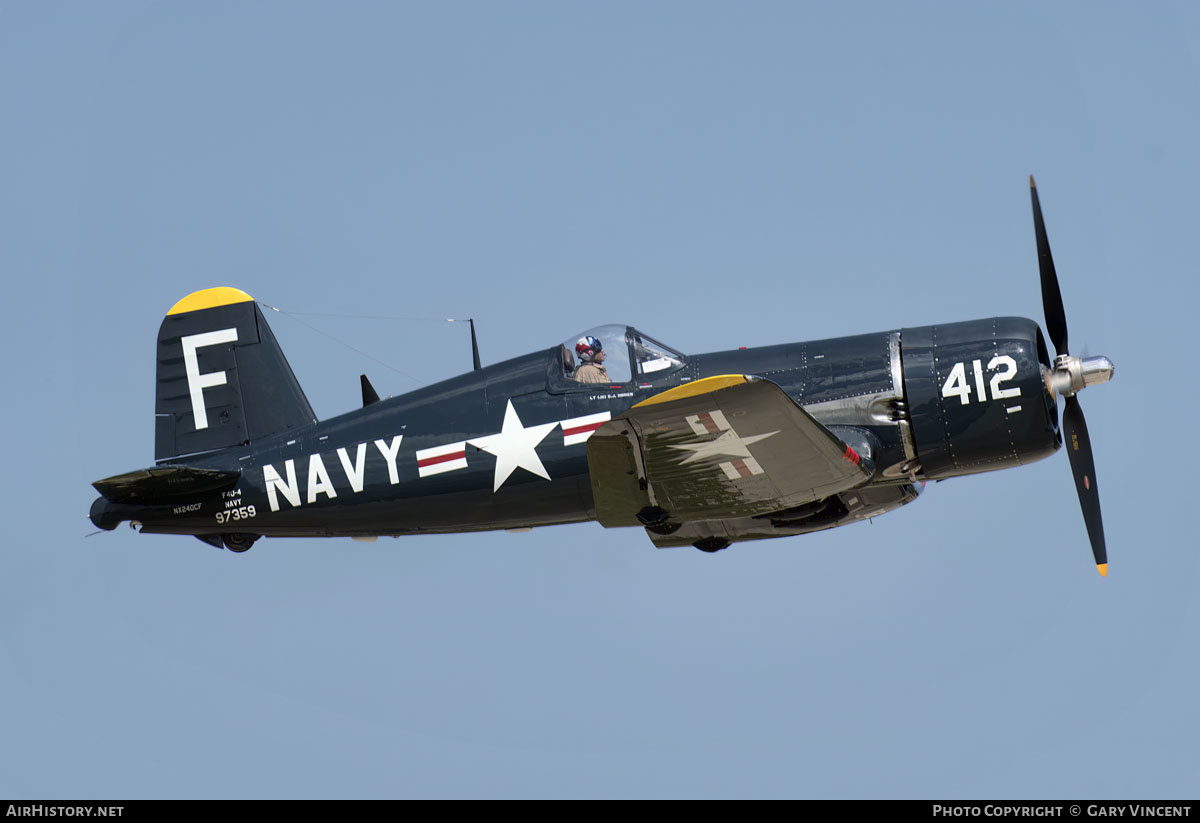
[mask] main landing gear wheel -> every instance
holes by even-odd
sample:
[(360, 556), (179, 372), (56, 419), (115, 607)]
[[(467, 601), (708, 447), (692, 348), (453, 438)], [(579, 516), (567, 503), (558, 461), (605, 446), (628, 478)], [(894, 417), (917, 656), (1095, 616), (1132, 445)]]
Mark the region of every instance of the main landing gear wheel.
[(226, 549), (236, 553), (241, 553), (249, 550), (259, 537), (259, 535), (255, 535), (242, 533), (232, 533), (223, 535), (223, 542)]
[(731, 542), (727, 539), (716, 537), (708, 537), (698, 540), (692, 544), (694, 547), (702, 551), (709, 553), (713, 553), (724, 549), (730, 546)]

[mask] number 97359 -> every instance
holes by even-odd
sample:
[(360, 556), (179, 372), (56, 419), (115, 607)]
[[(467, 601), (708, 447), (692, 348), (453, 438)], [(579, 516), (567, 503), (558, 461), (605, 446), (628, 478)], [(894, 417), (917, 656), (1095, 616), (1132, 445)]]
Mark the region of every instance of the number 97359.
[(248, 506), (233, 508), (216, 512), (216, 522), (220, 524), (256, 517), (256, 508), (253, 504)]

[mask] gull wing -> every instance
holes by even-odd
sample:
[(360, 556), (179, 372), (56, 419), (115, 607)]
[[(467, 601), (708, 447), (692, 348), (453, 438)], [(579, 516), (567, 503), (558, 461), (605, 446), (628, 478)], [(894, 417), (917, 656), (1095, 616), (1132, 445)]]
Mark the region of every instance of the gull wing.
[(586, 442), (597, 519), (605, 526), (651, 525), (668, 519), (677, 522), (745, 517), (774, 512), (816, 501), (865, 483), (874, 474), (874, 465), (819, 423), (773, 382), (747, 375), (720, 375), (689, 383), (646, 399), (602, 426)]

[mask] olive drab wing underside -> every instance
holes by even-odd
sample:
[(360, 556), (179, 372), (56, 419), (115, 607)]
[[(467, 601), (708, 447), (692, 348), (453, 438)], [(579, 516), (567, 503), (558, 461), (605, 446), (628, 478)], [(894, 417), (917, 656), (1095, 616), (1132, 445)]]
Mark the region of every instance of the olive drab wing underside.
[(602, 426), (588, 441), (588, 460), (597, 518), (605, 526), (637, 525), (668, 516), (673, 521), (713, 520), (764, 514), (813, 502), (866, 483), (874, 473), (874, 465), (813, 418), (772, 381), (744, 375), (719, 375), (684, 385), (647, 399)]

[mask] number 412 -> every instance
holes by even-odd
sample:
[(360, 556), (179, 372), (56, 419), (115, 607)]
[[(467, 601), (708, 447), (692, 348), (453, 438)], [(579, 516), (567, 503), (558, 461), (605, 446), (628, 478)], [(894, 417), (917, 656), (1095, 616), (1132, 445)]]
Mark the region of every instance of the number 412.
[[(997, 355), (987, 365), (988, 371), (994, 371), (990, 381), (991, 399), (1003, 399), (1020, 396), (1020, 387), (1002, 388), (1002, 384), (1015, 377), (1017, 369), (1015, 360), (1009, 355)], [(967, 381), (965, 362), (958, 362), (953, 367), (942, 389), (942, 397), (947, 398), (954, 396), (959, 397), (962, 405), (967, 405), (970, 401), (971, 388)], [(972, 362), (974, 380), (979, 402), (988, 400), (984, 379), (982, 361), (977, 359)], [(995, 371), (998, 367), (1002, 367), (1000, 371)]]

